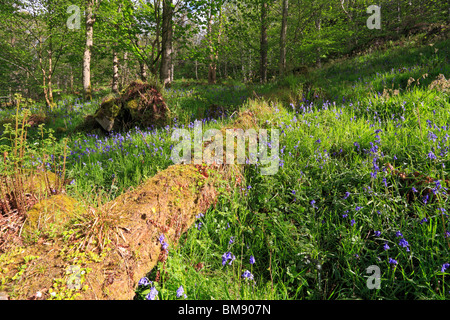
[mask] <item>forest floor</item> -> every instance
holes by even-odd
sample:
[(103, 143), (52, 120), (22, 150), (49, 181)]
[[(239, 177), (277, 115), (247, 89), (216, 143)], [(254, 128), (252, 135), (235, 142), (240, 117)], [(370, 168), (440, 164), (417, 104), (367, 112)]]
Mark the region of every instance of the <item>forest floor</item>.
[[(21, 138), (20, 129), (4, 129), (0, 145), (2, 170), (11, 176), (19, 164), (29, 168), (43, 168), (60, 174), (64, 184), (55, 186), (55, 194), (64, 194), (94, 210), (87, 213), (73, 215), (60, 230), (53, 221), (40, 223), (36, 233), (31, 236), (16, 223), (24, 223), (18, 216), (4, 213), (1, 222), (0, 291), (6, 291), (11, 299), (24, 298), (23, 288), (40, 272), (35, 263), (41, 253), (23, 250), (37, 244), (53, 246), (57, 243), (68, 249), (54, 259), (66, 267), (71, 263), (77, 267), (84, 286), (69, 289), (71, 273), (64, 269), (54, 271), (49, 285), (28, 298), (64, 299), (81, 298), (91, 285), (84, 281), (93, 270), (89, 265), (103, 259), (114, 239), (108, 238), (105, 229), (114, 230), (114, 221), (92, 213), (121, 196), (134, 191), (172, 166), (171, 151), (175, 142), (170, 139), (174, 128), (192, 129), (195, 119), (202, 120), (203, 130), (230, 127), (249, 110), (272, 110), (252, 118), (258, 127), (279, 130), (279, 165), (276, 175), (261, 175), (259, 166), (248, 164), (235, 174), (233, 184), (218, 188), (211, 205), (197, 212), (191, 227), (174, 238), (158, 239), (160, 245), (168, 244), (167, 254), (146, 273), (134, 275), (135, 299), (270, 299), (283, 300), (306, 299), (450, 299), (450, 208), (448, 199), (450, 158), (449, 40), (442, 41), (420, 45), (412, 42), (334, 62), (299, 76), (292, 75), (266, 85), (227, 83), (209, 86), (185, 80), (176, 82), (162, 93), (172, 115), (168, 126), (144, 128), (104, 135), (76, 132), (77, 126), (100, 106), (101, 98), (85, 104), (76, 98), (61, 100), (53, 111), (31, 105), (19, 110), (21, 116), (28, 109), (32, 122), (26, 137)], [(15, 123), (15, 110), (0, 110), (0, 121)], [(91, 251), (82, 251), (90, 238)], [(6, 237), (8, 233), (21, 236), (14, 239)], [(208, 171), (200, 171), (201, 176), (209, 176)], [(102, 233), (92, 237), (92, 229)]]

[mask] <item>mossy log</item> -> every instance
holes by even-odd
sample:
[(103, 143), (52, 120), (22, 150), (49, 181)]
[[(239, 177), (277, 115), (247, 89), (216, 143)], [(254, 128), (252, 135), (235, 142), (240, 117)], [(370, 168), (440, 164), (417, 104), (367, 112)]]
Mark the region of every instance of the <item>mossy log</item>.
[[(159, 260), (163, 262), (168, 252), (162, 248), (159, 238), (162, 234), (170, 248), (176, 246), (180, 236), (189, 229), (198, 214), (204, 212), (217, 201), (218, 195), (235, 181), (241, 181), (241, 167), (237, 165), (188, 165), (172, 165), (152, 177), (133, 190), (127, 192), (97, 209), (89, 207), (80, 223), (74, 224), (73, 235), (69, 230), (49, 241), (40, 241), (28, 246), (16, 247), (0, 256), (0, 291), (6, 291), (11, 299), (46, 299), (50, 298), (94, 300), (117, 299), (133, 299), (138, 281), (155, 267)], [(241, 112), (235, 122), (230, 128), (257, 128), (258, 123), (274, 120), (274, 113), (268, 104), (261, 105), (255, 102), (250, 105), (248, 110)], [(71, 286), (74, 275), (78, 282), (76, 287)], [(81, 230), (81, 236), (74, 230)], [(78, 205), (70, 202), (70, 206)]]
[[(111, 242), (100, 252), (88, 244), (82, 250), (78, 250), (70, 241), (64, 241), (61, 237), (54, 241), (42, 242), (10, 251), (0, 256), (0, 291), (7, 291), (12, 299), (26, 299), (36, 297), (36, 293), (40, 292), (42, 300), (53, 296), (65, 299), (71, 297), (79, 299), (133, 299), (138, 280), (152, 270), (158, 261), (162, 260), (167, 252), (161, 248), (159, 237), (163, 234), (170, 247), (175, 246), (181, 234), (189, 229), (198, 214), (207, 210), (217, 199), (217, 186), (224, 181), (224, 172), (216, 168), (207, 174), (204, 166), (186, 165), (174, 165), (152, 177), (137, 188), (122, 195), (98, 209), (97, 218), (92, 224), (102, 225), (104, 231), (108, 226), (109, 232), (105, 233)], [(70, 291), (70, 269), (78, 265), (84, 272), (80, 286), (85, 288)], [(90, 225), (90, 230), (99, 230)], [(84, 238), (90, 238), (88, 232)]]

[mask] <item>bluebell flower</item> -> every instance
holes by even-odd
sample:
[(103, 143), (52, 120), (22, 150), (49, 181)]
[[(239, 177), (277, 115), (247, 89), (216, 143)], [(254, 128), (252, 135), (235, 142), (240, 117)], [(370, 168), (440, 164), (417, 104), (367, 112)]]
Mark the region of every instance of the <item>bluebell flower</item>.
[(378, 237), (382, 234), (381, 233), (380, 231), (374, 231), (374, 235)]
[(389, 245), (387, 243), (386, 241), (383, 247), (383, 248), (385, 251), (390, 249)]
[(399, 245), (402, 247), (406, 248), (406, 250), (407, 252), (411, 251), (409, 249), (409, 243), (403, 238), (399, 241)]
[(250, 261), (249, 261), (252, 266), (255, 262), (255, 260), (254, 256), (250, 256)]
[(343, 197), (344, 200), (348, 198), (350, 196), (350, 192), (346, 192), (344, 198)]
[(389, 263), (395, 265), (398, 263), (395, 259), (391, 258), (389, 258)]
[(450, 265), (449, 263), (445, 263), (442, 265), (441, 272), (445, 272), (448, 267), (449, 269)]
[(430, 151), (430, 152), (427, 156), (427, 158), (432, 159), (437, 159), (437, 158), (434, 153)]
[(222, 265), (224, 266), (228, 260), (232, 260), (229, 263), (230, 266), (232, 262), (233, 261), (235, 260), (235, 256), (230, 252), (227, 252), (222, 255)]
[(242, 275), (242, 277), (248, 279), (253, 280), (254, 278), (254, 276), (249, 272), (251, 271), (245, 270)]
[(157, 289), (154, 287), (152, 287), (149, 293), (146, 297), (146, 300), (155, 300), (156, 296), (157, 298), (158, 293)]
[(187, 298), (187, 296), (184, 292), (184, 289), (182, 285), (177, 289), (176, 294), (177, 298), (181, 298), (179, 297), (184, 296), (184, 298)]
[(422, 219), (419, 223), (421, 224), (428, 221), (426, 217)]
[(403, 234), (399, 231), (396, 232), (396, 237), (403, 237)]
[(149, 281), (150, 280), (146, 277), (144, 277), (140, 279), (138, 283), (138, 286), (146, 286), (151, 284), (153, 282)]

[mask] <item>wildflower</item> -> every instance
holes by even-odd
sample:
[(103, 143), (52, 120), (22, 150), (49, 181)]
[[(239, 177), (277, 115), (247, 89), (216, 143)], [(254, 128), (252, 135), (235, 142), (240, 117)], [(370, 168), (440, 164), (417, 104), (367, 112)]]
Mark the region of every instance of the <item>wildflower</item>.
[(355, 209), (355, 211), (358, 211), (362, 209), (363, 207), (356, 206)]
[(406, 248), (407, 253), (408, 252), (410, 251), (409, 248), (409, 243), (403, 238), (402, 238), (399, 243), (400, 246)]
[(449, 263), (445, 263), (442, 265), (441, 272), (445, 272), (448, 267), (449, 269), (450, 265)]
[(426, 217), (422, 219), (419, 223), (421, 224), (428, 221)]
[(195, 227), (199, 230), (201, 229), (202, 223), (203, 222), (198, 222), (200, 223), (195, 223)]
[(386, 241), (383, 247), (383, 248), (385, 251), (390, 249), (389, 245), (387, 243)]
[(231, 236), (229, 242), (230, 245), (233, 244), (234, 240), (234, 238), (235, 237)]
[(196, 215), (197, 220), (198, 219), (204, 217), (204, 214), (202, 213), (198, 213), (200, 214)]
[(254, 256), (250, 256), (250, 263), (252, 266), (255, 262), (255, 260)]
[(157, 298), (158, 293), (157, 289), (154, 287), (152, 287), (149, 293), (146, 297), (146, 300), (155, 300), (156, 296)]
[(424, 204), (427, 204), (429, 197), (429, 195), (427, 194), (423, 197), (422, 201), (423, 199)]
[(227, 252), (222, 255), (222, 265), (224, 266), (228, 260), (232, 260), (229, 263), (230, 266), (232, 262), (233, 261), (235, 260), (235, 256), (230, 252)]
[(398, 263), (395, 259), (389, 258), (389, 263), (395, 265)]
[(184, 298), (187, 298), (187, 296), (184, 292), (184, 289), (182, 285), (177, 289), (176, 294), (178, 299), (179, 298), (182, 296), (184, 296)]
[(350, 196), (350, 192), (346, 192), (344, 198), (343, 197), (344, 200), (348, 198)]
[(254, 278), (254, 276), (249, 272), (251, 271), (245, 270), (243, 274), (242, 273), (242, 277), (248, 279), (253, 280)]
[(165, 238), (163, 234), (161, 234), (159, 238), (160, 244), (161, 242), (162, 248), (163, 250), (167, 250), (169, 245), (165, 242)]
[(414, 193), (418, 192), (416, 188), (412, 187), (412, 189), (411, 189)]
[(146, 277), (144, 277), (140, 279), (138, 283), (138, 286), (146, 286), (151, 284), (151, 280), (150, 282), (149, 279)]
[(378, 237), (382, 234), (381, 233), (380, 231), (374, 231), (374, 235)]
[(399, 231), (396, 232), (396, 237), (403, 237), (403, 234)]
[(432, 159), (437, 159), (437, 158), (434, 153), (430, 151), (430, 152), (427, 156), (427, 158)]
[(355, 220), (353, 218), (351, 221), (351, 225), (352, 227), (355, 223)]

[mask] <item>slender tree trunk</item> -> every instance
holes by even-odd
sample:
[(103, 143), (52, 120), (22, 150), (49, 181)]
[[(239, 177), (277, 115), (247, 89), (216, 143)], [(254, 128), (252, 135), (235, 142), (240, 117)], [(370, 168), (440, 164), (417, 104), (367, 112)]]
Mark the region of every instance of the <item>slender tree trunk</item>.
[(50, 37), (49, 55), (48, 64), (49, 62), (48, 68), (49, 70), (47, 78), (48, 98), (48, 99), (50, 103), (49, 105), (52, 109), (54, 104), (53, 93), (52, 83), (53, 71), (52, 65), (53, 63), (53, 58), (52, 60), (53, 51), (51, 38)]
[[(320, 43), (318, 47), (317, 46), (316, 57), (316, 63), (319, 68), (321, 67), (321, 50)], [(320, 11), (319, 13), (319, 17), (315, 20), (316, 28), (318, 34), (318, 38), (320, 42), (320, 37), (321, 37), (320, 33), (321, 29), (321, 22)]]
[(70, 93), (73, 93), (74, 91), (74, 80), (73, 69), (71, 65), (70, 66), (70, 76), (69, 80), (70, 86)]
[[(112, 88), (112, 92), (117, 94), (118, 92), (119, 94), (119, 64), (118, 49), (118, 45), (117, 41), (114, 45), (113, 50), (113, 71)], [(120, 3), (117, 13), (120, 14), (121, 12), (121, 7), (122, 5)], [(116, 30), (118, 31), (119, 27), (120, 26), (116, 26)]]
[(199, 61), (195, 60), (195, 72), (196, 80), (198, 80), (198, 62)]
[[(157, 62), (160, 58), (161, 42), (160, 38), (161, 28), (161, 20), (160, 11), (155, 9), (154, 12), (154, 16), (156, 23), (155, 41), (154, 42), (153, 41), (151, 58), (152, 64), (150, 68), (151, 73), (156, 77), (158, 73), (158, 64)], [(155, 8), (160, 8), (161, 3), (160, 0), (155, 0), (154, 3)]]
[(283, 0), (282, 5), (282, 22), (280, 38), (280, 57), (279, 70), (280, 76), (283, 76), (285, 72), (286, 68), (286, 45), (287, 27), (288, 5), (289, 0)]
[(112, 92), (114, 93), (118, 93), (119, 91), (119, 87), (118, 89), (119, 83), (119, 61), (118, 54), (116, 49), (113, 49), (113, 69), (112, 88)]
[(162, 31), (162, 50), (160, 70), (160, 80), (164, 85), (170, 84), (171, 74), (170, 76), (171, 71), (170, 67), (171, 67), (172, 44), (173, 28), (172, 16), (173, 16), (172, 0), (164, 0), (163, 3)]
[(171, 50), (170, 67), (170, 81), (172, 84), (174, 77), (174, 65), (175, 55), (175, 51), (173, 47), (173, 41), (171, 41)]
[[(214, 52), (214, 47), (212, 41), (213, 34), (212, 33), (212, 21), (213, 23), (212, 7), (209, 12), (208, 21), (208, 25), (207, 29), (208, 35), (208, 40), (210, 52), (210, 61), (208, 71), (208, 84), (215, 84), (216, 82), (216, 64)], [(212, 5), (210, 2), (210, 6)]]
[(260, 79), (261, 83), (265, 83), (267, 80), (268, 52), (268, 47), (267, 24), (267, 15), (268, 7), (267, 0), (263, 0), (261, 6), (261, 28), (260, 51)]
[(86, 37), (84, 53), (83, 58), (83, 82), (84, 100), (92, 100), (91, 75), (91, 52), (93, 44), (93, 26), (95, 22), (95, 17), (93, 11), (94, 1), (92, 0), (87, 3), (86, 10), (86, 18), (85, 22), (86, 26)]
[(120, 89), (124, 88), (128, 82), (128, 53), (126, 52), (124, 52), (123, 58), (122, 71), (122, 75)]
[(146, 64), (142, 61), (139, 61), (140, 69), (140, 76), (141, 80), (145, 82), (146, 80), (147, 82), (147, 68)]

